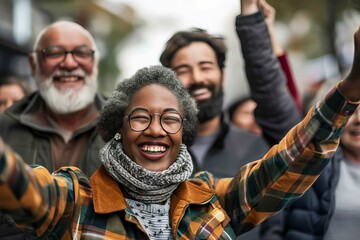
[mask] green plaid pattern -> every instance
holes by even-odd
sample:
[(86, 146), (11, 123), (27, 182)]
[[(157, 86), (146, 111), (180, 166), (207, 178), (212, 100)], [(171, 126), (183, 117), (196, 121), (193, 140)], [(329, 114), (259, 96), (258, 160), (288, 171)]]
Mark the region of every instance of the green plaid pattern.
[[(359, 104), (347, 102), (338, 89), (334, 88), (324, 100), (311, 109), (303, 121), (293, 128), (279, 144), (275, 146), (260, 160), (245, 165), (234, 178), (216, 179), (208, 172), (201, 172), (194, 178), (180, 184), (171, 197), (170, 224), (175, 239), (233, 239), (238, 235), (249, 230), (273, 214), (284, 208), (300, 197), (312, 184), (331, 158), (337, 148), (342, 130), (348, 119)], [(38, 166), (31, 168), (23, 163), (19, 156), (7, 148), (5, 153), (0, 156), (0, 209), (11, 215), (22, 229), (35, 239), (148, 239), (132, 210), (128, 207), (118, 184), (109, 176), (104, 168), (100, 167), (89, 180), (80, 170), (72, 167), (65, 167), (51, 175), (44, 167)]]

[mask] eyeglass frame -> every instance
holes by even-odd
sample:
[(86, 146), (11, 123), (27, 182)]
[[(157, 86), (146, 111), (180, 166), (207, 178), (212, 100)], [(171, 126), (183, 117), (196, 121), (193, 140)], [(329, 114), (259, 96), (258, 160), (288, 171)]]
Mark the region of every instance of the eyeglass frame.
[[(46, 59), (49, 59), (49, 57), (46, 57), (46, 51), (52, 48), (54, 48), (56, 47), (63, 50), (63, 59), (57, 63), (52, 66), (56, 66), (64, 62), (66, 58), (67, 54), (71, 54), (73, 58), (77, 63), (82, 65), (87, 64), (94, 61), (95, 50), (92, 49), (85, 45), (81, 45), (74, 48), (70, 51), (67, 50), (63, 47), (58, 45), (54, 45), (46, 48), (40, 49), (33, 51), (36, 53), (41, 53), (42, 57), (47, 61)], [(78, 49), (83, 47), (85, 47), (89, 49), (90, 50), (90, 54), (89, 56), (90, 58), (88, 62), (84, 63), (79, 62), (75, 54), (73, 53)]]
[[(179, 132), (183, 126), (184, 119), (185, 120), (186, 120), (179, 112), (175, 111), (160, 113), (148, 113), (150, 112), (143, 110), (135, 109), (127, 115), (124, 116), (124, 118), (127, 118), (129, 125), (132, 130), (136, 132), (142, 132), (148, 129), (150, 126), (153, 120), (153, 115), (158, 115), (159, 117), (160, 125), (161, 127), (166, 133), (171, 134), (175, 134)], [(138, 111), (144, 112), (148, 114), (150, 116), (150, 120), (147, 127), (142, 130), (135, 130), (131, 125), (131, 120), (130, 116), (135, 112), (139, 112)], [(179, 115), (181, 120), (181, 124), (179, 128), (176, 132), (170, 132), (166, 130), (163, 126), (162, 122), (162, 118), (165, 114), (169, 114), (167, 113), (174, 113)]]

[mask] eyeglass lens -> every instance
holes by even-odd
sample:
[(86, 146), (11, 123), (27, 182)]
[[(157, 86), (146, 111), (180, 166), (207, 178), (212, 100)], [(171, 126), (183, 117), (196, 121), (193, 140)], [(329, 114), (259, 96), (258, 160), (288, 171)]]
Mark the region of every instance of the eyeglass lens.
[(170, 112), (161, 114), (157, 114), (155, 113), (150, 115), (148, 112), (142, 111), (133, 111), (128, 117), (130, 125), (131, 128), (135, 131), (143, 131), (149, 127), (152, 121), (153, 116), (155, 115), (159, 115), (160, 119), (160, 123), (163, 129), (168, 133), (176, 133), (181, 129), (182, 125), (182, 118), (180, 114), (175, 112)]
[(53, 47), (46, 48), (41, 50), (41, 51), (46, 62), (51, 65), (56, 65), (64, 61), (68, 53), (72, 54), (74, 60), (80, 64), (87, 64), (93, 60), (94, 51), (88, 47), (86, 46), (81, 46), (76, 48), (71, 51), (67, 51), (67, 50), (60, 46), (51, 46)]

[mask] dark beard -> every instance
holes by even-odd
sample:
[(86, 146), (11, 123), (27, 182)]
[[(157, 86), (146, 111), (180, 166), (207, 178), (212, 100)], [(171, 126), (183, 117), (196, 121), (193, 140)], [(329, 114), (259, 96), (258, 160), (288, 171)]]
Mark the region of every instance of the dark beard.
[(200, 124), (208, 121), (221, 114), (223, 103), (223, 98), (224, 96), (222, 88), (217, 92), (213, 91), (214, 95), (210, 100), (197, 102), (197, 103), (199, 110), (198, 115), (198, 119)]

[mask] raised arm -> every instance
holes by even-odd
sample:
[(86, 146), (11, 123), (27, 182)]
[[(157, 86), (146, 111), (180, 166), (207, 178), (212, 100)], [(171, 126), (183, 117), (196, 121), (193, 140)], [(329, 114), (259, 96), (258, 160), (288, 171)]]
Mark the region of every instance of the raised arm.
[(285, 75), (288, 89), (295, 102), (297, 107), (299, 111), (302, 111), (302, 106), (301, 101), (294, 77), (293, 76), (292, 70), (288, 60), (287, 55), (277, 38), (275, 31), (275, 22), (276, 10), (269, 4), (268, 4), (266, 0), (259, 0), (259, 8), (263, 13), (265, 18), (265, 22), (267, 26), (272, 46), (273, 52), (277, 58)]
[(349, 75), (328, 93), (326, 97), (312, 108), (301, 122), (297, 125), (276, 145), (260, 160), (243, 166), (234, 179), (223, 179), (213, 182), (221, 204), (230, 217), (233, 229), (238, 229), (237, 235), (249, 230), (273, 214), (285, 208), (299, 198), (314, 182), (333, 156), (337, 149), (342, 131), (348, 120), (355, 111), (360, 101), (360, 29), (355, 34), (355, 53), (353, 67)]
[(279, 42), (277, 36), (276, 36), (274, 27), (275, 21), (276, 11), (271, 5), (266, 2), (266, 0), (257, 0), (259, 9), (263, 12), (265, 20), (266, 26), (267, 24), (268, 31), (270, 38), (273, 51), (273, 52), (276, 56), (283, 55), (284, 51)]
[(340, 85), (340, 89), (344, 96), (351, 101), (360, 101), (360, 93), (359, 95), (360, 89), (360, 28), (358, 28), (358, 29), (354, 35), (354, 58), (351, 70), (347, 77), (345, 79)]
[(253, 100), (257, 103), (257, 107), (255, 111), (256, 122), (262, 127), (264, 136), (271, 145), (278, 143), (293, 126), (301, 120), (301, 114), (296, 106), (287, 86), (287, 81), (280, 65), (276, 57), (273, 53), (272, 44), (265, 20), (264, 15), (260, 10), (258, 4), (258, 0), (241, 0), (241, 15), (237, 16), (236, 21), (236, 29), (240, 40), (242, 52), (245, 64), (245, 70), (250, 88), (250, 93)]

